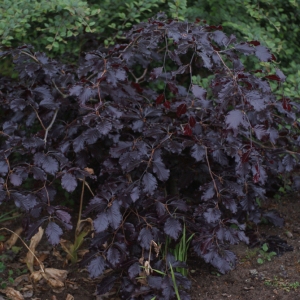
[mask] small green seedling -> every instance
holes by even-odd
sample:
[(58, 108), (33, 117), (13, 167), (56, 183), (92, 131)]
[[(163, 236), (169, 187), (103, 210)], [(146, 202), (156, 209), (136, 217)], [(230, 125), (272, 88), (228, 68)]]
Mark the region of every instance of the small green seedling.
[(259, 254), (260, 256), (257, 260), (257, 261), (259, 264), (263, 264), (266, 261), (271, 261), (272, 257), (275, 256), (276, 256), (276, 252), (272, 251), (273, 252), (268, 252), (269, 249), (267, 243), (265, 243), (261, 246), (263, 247), (259, 250)]

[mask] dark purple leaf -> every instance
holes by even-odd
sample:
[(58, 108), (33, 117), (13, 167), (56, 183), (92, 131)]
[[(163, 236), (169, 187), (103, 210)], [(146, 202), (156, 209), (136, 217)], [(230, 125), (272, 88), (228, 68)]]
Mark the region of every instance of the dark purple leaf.
[(256, 125), (253, 129), (258, 140), (262, 140), (262, 138), (268, 135), (268, 134), (263, 125)]
[(191, 156), (195, 158), (196, 161), (203, 161), (205, 157), (206, 152), (204, 146), (196, 144), (195, 143), (191, 149)]
[(228, 38), (224, 33), (223, 31), (217, 30), (213, 32), (212, 35), (213, 40), (220, 46), (226, 46), (228, 42)]
[(32, 175), (33, 173), (33, 178), (36, 180), (40, 180), (45, 181), (47, 177), (45, 172), (40, 168), (36, 167), (32, 167), (31, 169)]
[(166, 210), (166, 208), (164, 204), (158, 201), (157, 200), (155, 204), (156, 208), (156, 209), (158, 216), (163, 216), (165, 214)]
[(139, 199), (140, 195), (140, 191), (139, 187), (134, 187), (131, 192), (130, 195), (133, 202), (135, 202)]
[(98, 233), (104, 231), (108, 228), (109, 224), (109, 220), (107, 215), (106, 212), (101, 212), (93, 222), (96, 233)]
[(151, 275), (147, 277), (147, 282), (150, 287), (156, 289), (161, 286), (162, 281), (162, 277), (160, 276), (151, 276)]
[(280, 216), (279, 216), (278, 212), (274, 211), (268, 211), (264, 213), (263, 216), (272, 223), (276, 226), (281, 227), (285, 226), (284, 225), (284, 219)]
[(222, 202), (226, 208), (230, 210), (232, 213), (236, 213), (237, 211), (237, 205), (235, 200), (233, 199), (228, 198), (224, 198), (222, 201)]
[(256, 111), (261, 111), (265, 109), (266, 107), (266, 103), (262, 95), (257, 91), (251, 91), (246, 93), (246, 98)]
[(30, 224), (28, 229), (27, 232), (26, 238), (29, 239), (31, 239), (32, 236), (36, 234), (39, 228), (44, 222), (48, 220), (48, 217), (44, 217), (40, 219), (35, 223)]
[(161, 67), (157, 67), (159, 68), (154, 68), (151, 73), (151, 77), (152, 79), (156, 79), (162, 74), (163, 70), (163, 68)]
[(260, 60), (265, 62), (270, 61), (272, 60), (272, 56), (270, 52), (266, 47), (260, 45), (255, 47), (255, 54)]
[(0, 173), (3, 177), (8, 171), (8, 166), (6, 162), (7, 161), (1, 160), (0, 161)]
[(289, 172), (293, 170), (296, 164), (296, 162), (295, 158), (291, 155), (287, 154), (289, 155), (287, 155), (283, 158), (282, 162), (285, 167), (286, 171)]
[(209, 200), (213, 198), (215, 194), (215, 189), (213, 185), (214, 184), (210, 184), (208, 188), (205, 191), (202, 197), (200, 198), (205, 201)]
[(46, 234), (49, 242), (53, 245), (55, 245), (59, 244), (60, 240), (60, 238), (63, 233), (62, 229), (57, 224), (53, 222), (49, 222), (49, 223), (45, 231)]
[(139, 263), (137, 262), (133, 264), (128, 268), (128, 274), (130, 279), (132, 280), (138, 276), (141, 271), (141, 267)]
[(71, 215), (67, 212), (63, 210), (55, 210), (55, 213), (58, 218), (63, 222), (66, 223), (70, 223), (71, 219)]
[(206, 94), (207, 92), (206, 90), (202, 88), (197, 85), (192, 85), (192, 92), (196, 98), (203, 100), (207, 99), (206, 98)]
[(97, 285), (97, 295), (102, 295), (107, 293), (111, 290), (114, 285), (115, 282), (117, 278), (116, 276), (108, 276), (104, 278), (103, 278), (100, 283), (101, 284)]
[(254, 54), (255, 50), (255, 48), (251, 46), (250, 47), (248, 43), (241, 43), (237, 45), (235, 45), (235, 49), (240, 52), (244, 54), (245, 55), (247, 55)]
[(168, 180), (170, 172), (168, 169), (166, 169), (165, 165), (162, 160), (160, 154), (160, 150), (158, 150), (154, 153), (153, 160), (153, 170), (155, 174), (156, 172), (157, 177), (162, 181), (164, 181)]
[(141, 247), (146, 248), (144, 249), (148, 250), (150, 249), (151, 241), (153, 240), (153, 236), (149, 228), (143, 228), (140, 232), (138, 237), (138, 241), (139, 241)]
[(42, 167), (46, 172), (52, 174), (50, 175), (55, 175), (55, 174), (58, 170), (59, 166), (57, 161), (53, 158), (50, 156), (44, 156), (43, 160), (41, 165)]
[(37, 198), (32, 194), (27, 194), (27, 195), (16, 192), (11, 192), (11, 194), (10, 194), (14, 201), (16, 206), (25, 210), (28, 211), (34, 207), (37, 203)]
[(152, 195), (157, 188), (157, 181), (155, 177), (150, 173), (147, 172), (143, 177), (143, 184), (144, 188), (143, 190), (151, 195)]
[(124, 142), (120, 141), (116, 147), (111, 147), (110, 153), (113, 158), (118, 158), (125, 152), (134, 145), (130, 142)]
[(208, 223), (212, 223), (216, 222), (220, 219), (221, 215), (221, 213), (219, 209), (215, 208), (210, 208), (203, 214), (205, 218)]
[(268, 135), (269, 133), (269, 138), (272, 143), (275, 144), (277, 139), (278, 139), (279, 135), (277, 130), (273, 128), (269, 128), (267, 131)]
[(15, 186), (20, 186), (22, 183), (22, 179), (19, 175), (15, 173), (11, 173), (9, 177), (10, 179), (11, 184), (13, 184)]
[(241, 125), (245, 127), (249, 126), (242, 111), (238, 110), (231, 110), (227, 115), (225, 119), (225, 123), (226, 123), (228, 128), (236, 130)]
[(100, 256), (94, 258), (87, 267), (88, 270), (91, 278), (95, 278), (103, 274), (106, 264), (104, 258)]
[(86, 136), (83, 134), (82, 134), (77, 137), (77, 138), (73, 140), (73, 148), (76, 153), (80, 151), (84, 148), (84, 144), (86, 140)]
[(69, 173), (66, 173), (62, 176), (61, 181), (62, 186), (66, 191), (71, 192), (73, 192), (77, 186), (77, 182), (76, 177)]
[(112, 127), (112, 126), (111, 122), (110, 122), (106, 120), (105, 120), (101, 122), (97, 125), (97, 129), (100, 134), (105, 135), (106, 135), (111, 131)]
[(173, 298), (175, 294), (173, 288), (173, 284), (172, 280), (169, 276), (165, 276), (162, 281), (161, 285), (162, 289), (162, 293), (166, 300), (173, 299)]
[(276, 75), (279, 77), (280, 81), (280, 82), (284, 82), (286, 79), (286, 77), (280, 69), (276, 69)]
[(117, 201), (114, 201), (110, 208), (107, 211), (107, 216), (110, 224), (113, 229), (117, 229), (119, 226), (122, 220), (122, 216), (120, 212), (120, 206)]
[(182, 231), (182, 226), (179, 220), (175, 219), (171, 217), (169, 218), (168, 218), (164, 226), (164, 232), (175, 240), (177, 240), (179, 236)]
[(120, 254), (119, 250), (114, 247), (110, 247), (108, 251), (107, 250), (107, 255), (106, 257), (108, 262), (114, 267), (116, 267), (120, 262), (121, 255)]

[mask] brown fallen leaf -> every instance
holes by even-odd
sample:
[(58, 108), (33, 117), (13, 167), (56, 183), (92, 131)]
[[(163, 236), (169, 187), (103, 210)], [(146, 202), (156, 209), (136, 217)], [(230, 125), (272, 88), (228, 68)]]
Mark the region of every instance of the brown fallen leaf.
[(9, 299), (18, 300), (24, 300), (24, 298), (20, 292), (10, 287), (5, 288), (7, 289), (1, 289), (0, 292), (5, 294)]
[(28, 274), (24, 274), (20, 276), (19, 276), (16, 278), (14, 280), (13, 286), (18, 286), (21, 282), (26, 281), (28, 281), (29, 277)]
[(35, 250), (41, 239), (44, 233), (44, 229), (41, 227), (40, 226), (38, 231), (31, 239), (29, 247), (30, 250), (28, 251), (26, 256), (24, 260), (24, 263), (26, 263), (29, 270), (32, 274), (34, 272), (33, 267), (34, 263), (34, 259), (36, 258), (38, 263), (40, 266), (42, 270), (43, 268), (43, 266), (41, 262), (37, 259), (35, 255)]
[(92, 175), (94, 174), (94, 170), (91, 168), (85, 167), (87, 168), (84, 168), (85, 171)]
[(55, 289), (64, 287), (65, 285), (65, 281), (67, 277), (67, 273), (69, 273), (65, 270), (61, 270), (53, 268), (45, 268), (44, 271), (41, 270), (33, 272), (30, 277), (33, 281), (34, 282), (36, 282), (44, 278), (51, 287)]
[(34, 264), (35, 266), (39, 266), (40, 262), (43, 262), (44, 261), (48, 258), (49, 254), (47, 253), (38, 253), (40, 254), (36, 255), (39, 261), (38, 262), (35, 258), (34, 260)]
[(74, 297), (72, 295), (68, 294), (67, 295), (66, 300), (74, 300)]
[(23, 230), (23, 228), (21, 227), (17, 229), (16, 229), (9, 239), (5, 242), (5, 248), (8, 250), (12, 248), (16, 243), (18, 239), (18, 235), (19, 237)]

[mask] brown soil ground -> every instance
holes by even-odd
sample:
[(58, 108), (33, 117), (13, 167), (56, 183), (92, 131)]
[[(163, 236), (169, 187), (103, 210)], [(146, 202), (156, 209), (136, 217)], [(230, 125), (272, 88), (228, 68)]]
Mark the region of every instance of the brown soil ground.
[[(269, 262), (266, 257), (261, 256), (258, 248), (250, 249), (244, 243), (231, 248), (237, 254), (239, 261), (236, 268), (228, 274), (221, 275), (213, 268), (193, 255), (188, 262), (191, 267), (189, 276), (192, 282), (191, 296), (192, 300), (217, 300), (226, 299), (235, 300), (239, 299), (248, 300), (264, 300), (268, 299), (293, 300), (300, 299), (300, 197), (291, 196), (291, 199), (283, 199), (271, 207), (278, 210), (286, 220), (285, 228), (276, 228), (270, 225), (262, 225), (257, 228), (259, 234), (272, 235), (278, 235), (295, 249), (290, 252), (286, 252), (281, 256), (273, 256)], [(26, 267), (20, 260), (24, 257), (26, 252), (24, 249), (17, 255), (5, 261), (5, 270), (1, 272), (1, 262), (0, 265), (0, 286), (5, 283), (16, 291), (19, 291), (23, 298), (17, 294), (7, 297), (7, 289), (0, 290), (0, 300), (4, 299), (61, 300), (78, 300), (103, 299), (95, 295), (95, 289), (100, 280), (91, 280), (86, 270), (71, 269), (71, 267), (63, 266), (63, 262), (53, 255), (46, 243), (37, 246), (45, 267), (49, 267), (68, 270), (68, 276), (63, 289), (54, 291), (41, 279), (34, 287), (28, 280), (28, 274), (21, 274)], [(10, 228), (15, 228), (17, 224), (8, 221), (5, 225)], [(109, 300), (118, 299), (111, 294), (104, 298)], [(258, 258), (265, 259), (262, 264), (257, 263)], [(22, 246), (19, 240), (15, 246)]]

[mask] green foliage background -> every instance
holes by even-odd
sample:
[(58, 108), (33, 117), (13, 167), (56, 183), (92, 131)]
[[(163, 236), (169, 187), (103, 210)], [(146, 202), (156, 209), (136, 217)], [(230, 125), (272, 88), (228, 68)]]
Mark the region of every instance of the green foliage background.
[[(144, 21), (161, 11), (167, 12), (168, 16), (182, 20), (193, 21), (197, 18), (206, 20), (208, 24), (215, 25), (222, 24), (225, 32), (235, 34), (238, 39), (248, 40), (258, 40), (271, 49), (277, 58), (278, 65), (288, 77), (283, 87), (286, 95), (292, 97), (299, 97), (300, 78), (300, 53), (299, 49), (300, 43), (300, 0), (294, 0), (154, 0), (126, 0), (89, 0), (85, 1), (75, 0), (24, 0), (20, 1), (2, 0), (0, 4), (0, 46), (16, 46), (24, 43), (31, 44), (39, 51), (45, 51), (55, 57), (61, 57), (65, 53), (69, 54), (63, 58), (75, 62), (81, 51), (89, 50), (103, 44), (107, 47), (117, 42), (122, 42), (124, 31), (128, 30), (131, 26), (139, 22)], [(4, 65), (3, 71), (9, 67)]]

